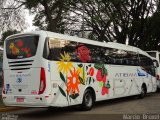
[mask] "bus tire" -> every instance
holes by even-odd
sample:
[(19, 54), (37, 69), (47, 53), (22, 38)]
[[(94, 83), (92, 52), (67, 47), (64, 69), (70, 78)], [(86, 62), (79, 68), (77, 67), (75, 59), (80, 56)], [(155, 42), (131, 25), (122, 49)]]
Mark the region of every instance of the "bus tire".
[(94, 104), (94, 99), (93, 92), (89, 89), (88, 89), (84, 92), (83, 101), (81, 105), (81, 109), (87, 111), (87, 110), (91, 110)]
[(141, 88), (141, 94), (140, 92), (139, 98), (142, 99), (146, 96), (147, 90), (146, 85), (144, 83)]

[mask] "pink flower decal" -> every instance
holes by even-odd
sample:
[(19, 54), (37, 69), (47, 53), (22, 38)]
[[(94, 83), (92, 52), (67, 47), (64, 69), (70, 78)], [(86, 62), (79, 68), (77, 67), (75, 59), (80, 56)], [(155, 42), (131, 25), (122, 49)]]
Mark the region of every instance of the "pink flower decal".
[(27, 54), (27, 57), (31, 57), (31, 54)]
[(20, 39), (17, 43), (17, 44), (18, 47), (22, 47), (23, 45), (23, 43)]
[(28, 48), (21, 48), (22, 51), (26, 53), (29, 53), (30, 51), (30, 49)]
[(99, 81), (100, 82), (101, 81), (105, 83), (106, 82), (106, 78), (107, 78), (105, 73), (103, 77), (102, 75), (102, 71), (99, 69), (96, 76), (98, 82)]
[(103, 86), (102, 89), (101, 94), (103, 95), (108, 94), (109, 90), (109, 89)]
[[(108, 74), (107, 69), (106, 69), (104, 64), (95, 64), (94, 66), (97, 70), (96, 78), (98, 82), (99, 81), (100, 88), (101, 86), (102, 88), (101, 94), (103, 95), (110, 93), (109, 92), (110, 86), (111, 88), (109, 81), (107, 81), (107, 77)], [(106, 83), (107, 82), (107, 85)]]
[(94, 75), (94, 68), (92, 66), (89, 70), (89, 75), (92, 76)]
[(80, 44), (76, 51), (78, 56), (79, 56), (79, 59), (83, 62), (90, 62), (91, 60), (90, 53), (89, 49), (85, 46), (86, 45)]

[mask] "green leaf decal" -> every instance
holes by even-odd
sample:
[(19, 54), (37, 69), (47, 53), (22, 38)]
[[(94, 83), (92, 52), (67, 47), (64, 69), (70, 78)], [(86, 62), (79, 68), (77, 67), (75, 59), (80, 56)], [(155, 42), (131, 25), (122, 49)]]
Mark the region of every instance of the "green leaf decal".
[(91, 67), (91, 64), (87, 65), (90, 67)]
[(110, 87), (110, 83), (109, 85), (108, 83), (104, 86), (109, 89)]
[(94, 84), (95, 80), (93, 77), (93, 82)]
[(64, 75), (60, 72), (60, 77), (63, 82), (66, 82), (65, 79)]
[(91, 77), (89, 77), (89, 85), (91, 82)]
[(84, 81), (79, 75), (79, 80), (81, 84), (85, 85)]
[(66, 97), (66, 94), (64, 90), (58, 85), (60, 91), (63, 96)]
[(105, 66), (102, 64), (96, 64), (93, 66), (97, 69), (101, 69)]
[(78, 64), (78, 67), (81, 67), (79, 68), (83, 67), (83, 64)]
[(70, 95), (70, 97), (73, 99), (75, 99), (80, 95), (78, 93), (74, 94)]
[(88, 66), (86, 66), (86, 70), (88, 70)]
[(104, 68), (105, 70), (105, 74), (108, 75), (108, 72), (106, 68)]
[(105, 74), (105, 70), (103, 68), (101, 73), (102, 75), (102, 76), (103, 78)]

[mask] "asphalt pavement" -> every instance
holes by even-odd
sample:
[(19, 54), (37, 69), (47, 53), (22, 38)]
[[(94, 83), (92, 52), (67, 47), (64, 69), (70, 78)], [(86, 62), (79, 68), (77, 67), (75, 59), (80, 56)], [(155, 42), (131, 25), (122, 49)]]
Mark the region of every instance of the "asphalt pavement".
[[(137, 97), (129, 97), (116, 99), (98, 102), (97, 102), (92, 110), (88, 111), (82, 111), (75, 107), (55, 108), (51, 109), (45, 108), (30, 108), (26, 109), (3, 113), (2, 116), (8, 116), (6, 115), (14, 116), (18, 118), (18, 120), (58, 120), (56, 119), (69, 120), (95, 120), (119, 120), (123, 119), (124, 120), (151, 120), (160, 120), (160, 93), (151, 93), (153, 94), (149, 94), (143, 99), (137, 99)], [(150, 117), (155, 117), (154, 119), (148, 118), (147, 115)]]

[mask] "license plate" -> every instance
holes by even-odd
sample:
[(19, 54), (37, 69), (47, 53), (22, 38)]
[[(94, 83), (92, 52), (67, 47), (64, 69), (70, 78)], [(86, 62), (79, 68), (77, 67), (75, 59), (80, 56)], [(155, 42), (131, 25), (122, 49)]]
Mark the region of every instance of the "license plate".
[(16, 102), (24, 102), (24, 98), (16, 98)]

